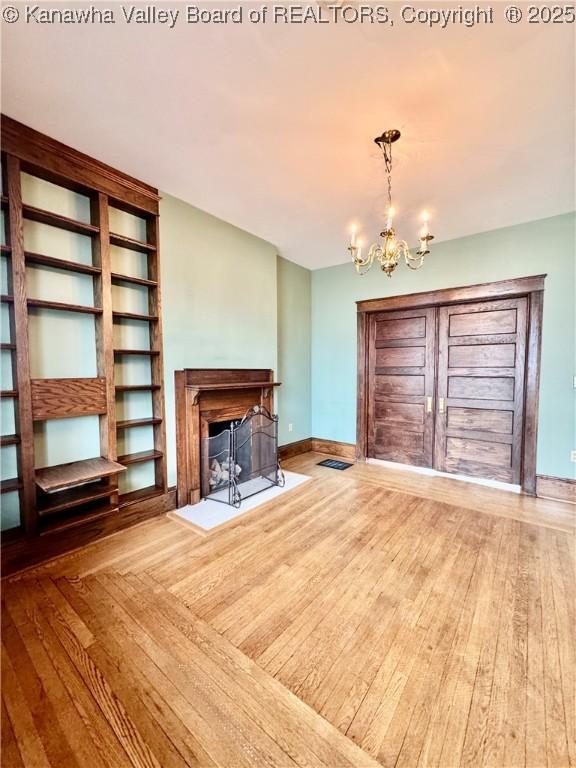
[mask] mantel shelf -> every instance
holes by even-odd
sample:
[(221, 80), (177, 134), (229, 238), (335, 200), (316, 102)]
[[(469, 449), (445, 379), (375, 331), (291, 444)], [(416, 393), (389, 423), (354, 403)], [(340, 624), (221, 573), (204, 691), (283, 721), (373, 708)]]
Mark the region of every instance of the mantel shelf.
[(217, 383), (187, 384), (186, 387), (193, 390), (203, 391), (218, 390), (256, 389), (281, 386), (281, 382), (260, 381), (262, 382), (221, 383)]
[(44, 491), (48, 493), (64, 489), (76, 485), (89, 482), (125, 471), (125, 467), (118, 463), (101, 457), (89, 459), (36, 470), (35, 475), (36, 484)]

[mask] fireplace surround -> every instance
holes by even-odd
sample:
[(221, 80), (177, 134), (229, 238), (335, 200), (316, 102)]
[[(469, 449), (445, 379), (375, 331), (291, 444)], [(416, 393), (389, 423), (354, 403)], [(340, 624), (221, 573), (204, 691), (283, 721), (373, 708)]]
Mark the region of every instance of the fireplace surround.
[(247, 411), (256, 405), (273, 414), (273, 391), (280, 383), (274, 382), (272, 369), (183, 369), (175, 372), (176, 437), (177, 445), (177, 507), (198, 503), (203, 496), (202, 490), (201, 441), (210, 436), (210, 424), (242, 420)]

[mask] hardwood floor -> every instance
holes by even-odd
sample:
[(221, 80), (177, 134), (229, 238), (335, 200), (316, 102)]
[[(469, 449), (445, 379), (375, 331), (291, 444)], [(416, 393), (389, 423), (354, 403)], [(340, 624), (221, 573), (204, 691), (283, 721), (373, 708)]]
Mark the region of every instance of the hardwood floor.
[(366, 465), (339, 472), (315, 465), (323, 456), (311, 453), (286, 461), (286, 467), (314, 476), (314, 481), (204, 537), (175, 521), (160, 517), (3, 582), (2, 687), (2, 764), (8, 767), (226, 766), (418, 767), (491, 766), (495, 768), (576, 766), (575, 677), (575, 506)]

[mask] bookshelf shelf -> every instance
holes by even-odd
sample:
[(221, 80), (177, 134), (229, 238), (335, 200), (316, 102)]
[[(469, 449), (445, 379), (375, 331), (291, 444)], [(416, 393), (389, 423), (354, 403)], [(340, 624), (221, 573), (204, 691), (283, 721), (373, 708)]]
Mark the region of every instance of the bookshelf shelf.
[(112, 283), (127, 283), (139, 285), (147, 287), (157, 287), (158, 283), (156, 281), (148, 279), (116, 273), (111, 273)]
[(154, 244), (137, 240), (120, 234), (110, 233), (110, 243), (116, 246), (144, 253), (153, 253), (157, 250)]
[(116, 356), (157, 356), (160, 354), (159, 350), (155, 350), (131, 349), (124, 349), (118, 348), (113, 351)]
[(36, 470), (35, 475), (36, 483), (45, 493), (49, 493), (96, 480), (123, 472), (125, 468), (120, 464), (101, 457), (97, 457), (79, 461)]
[(126, 466), (127, 465), (155, 460), (163, 458), (163, 454), (159, 451), (144, 451), (131, 454), (129, 454), (118, 457), (118, 462)]
[(58, 269), (93, 275), (101, 273), (101, 268), (90, 264), (84, 264), (42, 254), (26, 251), (24, 255), (26, 263), (40, 265)]
[(29, 205), (24, 204), (22, 207), (23, 218), (29, 220), (63, 229), (77, 234), (88, 235), (94, 237), (100, 232), (97, 226), (79, 221), (42, 209)]
[(121, 430), (145, 426), (153, 426), (162, 423), (162, 419), (157, 417), (147, 417), (147, 418), (127, 420), (117, 421), (116, 426), (117, 430)]
[(135, 313), (115, 311), (114, 310), (113, 315), (114, 320), (134, 320), (146, 322), (154, 322), (158, 320), (158, 316), (154, 315), (141, 314)]

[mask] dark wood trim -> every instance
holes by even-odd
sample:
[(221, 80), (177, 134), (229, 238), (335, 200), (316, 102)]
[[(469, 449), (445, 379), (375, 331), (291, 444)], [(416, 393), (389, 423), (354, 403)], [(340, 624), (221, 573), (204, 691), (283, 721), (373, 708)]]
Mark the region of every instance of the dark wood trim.
[(339, 456), (352, 461), (356, 461), (357, 452), (357, 448), (356, 444), (343, 442), (311, 437), (279, 446), (279, 455), (281, 460), (287, 460), (299, 455), (310, 452), (315, 452)]
[(108, 199), (104, 194), (100, 193), (92, 199), (92, 220), (98, 225), (99, 235), (93, 241), (92, 248), (93, 264), (100, 268), (100, 273), (94, 279), (94, 304), (102, 308), (102, 314), (95, 319), (97, 362), (98, 375), (105, 379), (105, 392), (106, 410), (99, 420), (101, 454), (113, 462), (117, 458), (116, 412), (115, 405), (113, 333), (111, 268), (110, 249)]
[(572, 479), (547, 476), (541, 475), (536, 475), (536, 496), (544, 498), (548, 498), (569, 503), (576, 504), (576, 480)]
[(339, 457), (347, 459), (351, 461), (355, 461), (356, 455), (356, 446), (355, 444), (316, 438), (312, 438), (312, 450), (316, 452), (339, 456)]
[(531, 495), (537, 495), (536, 463), (537, 459), (537, 436), (538, 430), (539, 396), (542, 328), (544, 290), (537, 290), (529, 295), (528, 320), (528, 328), (526, 356), (524, 431), (522, 485), (525, 492)]
[(367, 389), (368, 385), (368, 374), (369, 356), (368, 352), (369, 332), (369, 323), (367, 315), (359, 312), (357, 316), (357, 412), (356, 419), (357, 425), (356, 430), (357, 434), (355, 459), (359, 462), (365, 462), (367, 457), (368, 421), (367, 407), (368, 403)]
[(357, 302), (358, 332), (357, 411), (356, 460), (361, 461), (366, 459), (368, 427), (367, 420), (367, 394), (368, 380), (367, 371), (369, 352), (369, 324), (366, 319), (375, 312), (422, 307), (433, 307), (490, 300), (527, 297), (529, 304), (524, 390), (525, 394), (524, 409), (521, 483), (523, 491), (529, 495), (536, 495), (536, 463), (539, 389), (542, 327), (543, 296), (546, 274), (488, 283), (416, 293)]
[(308, 438), (279, 446), (279, 458), (282, 460), (287, 460), (299, 455), (312, 451), (312, 438)]
[(534, 291), (543, 291), (546, 274), (533, 276), (453, 288), (441, 289), (434, 291), (399, 295), (356, 302), (358, 313), (374, 312), (432, 306), (479, 301), (490, 299), (507, 298), (525, 296)]
[(187, 503), (187, 489), (189, 485), (188, 468), (189, 464), (188, 459), (188, 441), (185, 434), (187, 421), (186, 416), (186, 372), (178, 369), (175, 373), (175, 418), (176, 440), (177, 478), (177, 503), (178, 509)]
[(1, 122), (3, 150), (10, 155), (20, 159), (22, 163), (22, 170), (30, 172), (48, 180), (86, 194), (95, 189), (114, 198), (115, 205), (119, 200), (134, 212), (145, 212), (157, 214), (159, 199), (158, 190), (136, 179), (2, 114)]
[(9, 576), (19, 571), (80, 549), (101, 538), (117, 532), (122, 529), (163, 514), (176, 508), (176, 491), (172, 489), (165, 493), (127, 506), (111, 513), (84, 522), (79, 526), (59, 530), (58, 534), (36, 537), (33, 548), (25, 537), (16, 538), (3, 542), (2, 551), (2, 577)]
[[(152, 408), (154, 417), (160, 419), (160, 423), (156, 424), (153, 429), (153, 436), (154, 450), (166, 457), (166, 444), (163, 353), (161, 297), (160, 285), (161, 281), (159, 260), (160, 256), (159, 215), (147, 218), (146, 238), (153, 251), (148, 254), (147, 261), (148, 270), (147, 277), (156, 284), (148, 287), (148, 312), (157, 317), (157, 321), (149, 323), (149, 348), (158, 354), (150, 357), (152, 393)], [(166, 459), (155, 461), (155, 486), (165, 492), (167, 487), (167, 472)]]
[(16, 428), (20, 438), (20, 445), (18, 453), (18, 469), (22, 485), (20, 497), (21, 525), (27, 535), (33, 535), (37, 529), (37, 517), (35, 509), (36, 491), (34, 476), (34, 443), (29, 352), (27, 303), (21, 188), (21, 172), (20, 161), (15, 157), (8, 155), (6, 159), (6, 175), (9, 211), (8, 223), (11, 251), (11, 263), (10, 280), (14, 301), (10, 322), (11, 340), (16, 346), (16, 370), (13, 370), (13, 380), (18, 392), (18, 398), (15, 407), (17, 422)]

